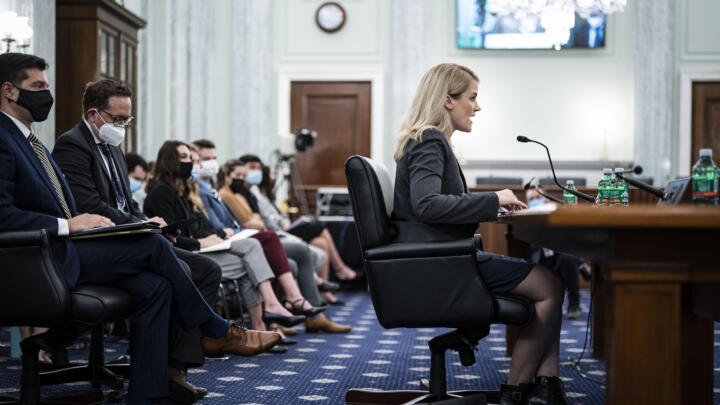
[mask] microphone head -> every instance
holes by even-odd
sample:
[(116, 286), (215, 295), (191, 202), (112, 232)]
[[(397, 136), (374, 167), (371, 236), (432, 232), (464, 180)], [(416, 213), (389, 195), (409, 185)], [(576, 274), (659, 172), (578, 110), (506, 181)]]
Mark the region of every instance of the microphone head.
[(638, 165), (633, 169), (633, 173), (637, 175), (642, 174), (643, 170), (642, 166)]
[(523, 190), (525, 190), (526, 191), (530, 189), (535, 178), (534, 176), (524, 185)]
[(518, 135), (516, 139), (517, 139), (518, 142), (525, 143), (529, 142), (529, 140), (526, 136)]

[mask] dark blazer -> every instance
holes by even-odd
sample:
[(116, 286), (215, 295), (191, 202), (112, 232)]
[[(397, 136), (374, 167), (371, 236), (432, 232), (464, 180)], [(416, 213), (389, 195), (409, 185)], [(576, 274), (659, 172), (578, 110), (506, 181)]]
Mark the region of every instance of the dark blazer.
[(117, 146), (109, 146), (120, 178), (121, 186), (126, 199), (130, 205), (130, 215), (118, 210), (116, 204), (107, 202), (116, 201), (109, 170), (105, 164), (100, 150), (96, 143), (93, 135), (82, 120), (77, 125), (57, 139), (52, 155), (65, 175), (72, 192), (76, 198), (79, 211), (101, 215), (110, 219), (117, 224), (141, 221), (144, 216), (137, 203), (133, 200), (129, 185), (127, 165), (122, 151)]
[(181, 196), (174, 188), (165, 182), (159, 181), (152, 186), (149, 190), (143, 206), (145, 214), (149, 217), (161, 217), (169, 224), (192, 219), (196, 220), (189, 225), (180, 227), (181, 235), (177, 237), (175, 246), (192, 251), (200, 250), (200, 244), (197, 239), (214, 234), (224, 238), (224, 231), (211, 228), (206, 216), (193, 210), (191, 201), (186, 198)]
[[(31, 145), (14, 123), (4, 113), (0, 112), (0, 231), (21, 231), (46, 229), (53, 238), (52, 243), (53, 256), (67, 286), (72, 289), (78, 280), (80, 267), (79, 257), (73, 242), (57, 239), (58, 229), (58, 218), (65, 218), (61, 205), (47, 174)], [(64, 195), (72, 216), (77, 215), (75, 201), (62, 173), (46, 149), (46, 152), (60, 182)]]
[(396, 242), (413, 242), (451, 240), (470, 237), (474, 234), (479, 222), (496, 220), (498, 205), (497, 195), (492, 192), (468, 192), (464, 176), (449, 143), (440, 131), (433, 129), (423, 131), (420, 140), (408, 143), (402, 157), (397, 163), (394, 197), (393, 219), (397, 233)]

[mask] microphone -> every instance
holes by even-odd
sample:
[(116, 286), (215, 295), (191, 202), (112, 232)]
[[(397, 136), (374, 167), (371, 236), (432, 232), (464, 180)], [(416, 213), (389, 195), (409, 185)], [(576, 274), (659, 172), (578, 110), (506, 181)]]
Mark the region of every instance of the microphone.
[(643, 170), (642, 166), (639, 165), (631, 169), (624, 169), (618, 173), (617, 169), (614, 173), (616, 174), (620, 173), (621, 174), (628, 174), (633, 173), (631, 174), (639, 175), (643, 173)]
[(624, 176), (625, 170), (623, 173), (615, 172), (616, 177), (618, 177), (626, 181), (627, 183), (654, 195), (662, 200), (666, 200), (666, 194), (662, 191), (658, 189), (636, 180)]
[(525, 184), (523, 188), (526, 191), (530, 189), (530, 188), (534, 188), (537, 192), (537, 193), (543, 197), (548, 199), (549, 200), (560, 204), (564, 204), (563, 200), (549, 194), (547, 194), (538, 187), (537, 186), (532, 184), (535, 178), (534, 176), (533, 176), (528, 183)]
[(516, 137), (517, 141), (522, 143), (526, 143), (530, 142), (538, 144), (545, 148), (549, 161), (554, 181), (558, 187), (567, 192), (585, 200), (594, 204), (596, 199), (588, 195), (575, 190), (569, 189), (560, 184), (557, 179), (552, 161), (549, 150), (546, 145), (538, 141), (520, 135)]

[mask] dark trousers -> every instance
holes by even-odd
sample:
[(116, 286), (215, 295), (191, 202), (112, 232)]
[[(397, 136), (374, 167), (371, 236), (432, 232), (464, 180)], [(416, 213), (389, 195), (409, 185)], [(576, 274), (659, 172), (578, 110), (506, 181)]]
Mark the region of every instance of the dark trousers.
[(568, 308), (574, 308), (579, 306), (579, 273), (578, 269), (580, 264), (580, 259), (571, 255), (555, 252), (555, 254), (549, 257), (545, 257), (540, 249), (540, 256), (539, 263), (554, 271), (561, 279), (567, 293), (568, 301)]
[(124, 289), (135, 298), (137, 309), (131, 321), (130, 340), (131, 368), (128, 401), (167, 397), (168, 393), (167, 371), (168, 363), (168, 336), (171, 308), (175, 309), (176, 320), (184, 330), (190, 330), (213, 318), (214, 314), (182, 267), (170, 244), (160, 235), (135, 236), (85, 240), (74, 242), (81, 262), (78, 284), (109, 285)]
[[(203, 365), (205, 357), (200, 342), (201, 334), (198, 328), (194, 328), (188, 331), (183, 330), (174, 316), (171, 316), (169, 328), (169, 362), (171, 366), (199, 367)], [(212, 259), (175, 247), (174, 251), (177, 257), (188, 266), (191, 279), (207, 303), (212, 307), (216, 303), (221, 277), (221, 268)]]

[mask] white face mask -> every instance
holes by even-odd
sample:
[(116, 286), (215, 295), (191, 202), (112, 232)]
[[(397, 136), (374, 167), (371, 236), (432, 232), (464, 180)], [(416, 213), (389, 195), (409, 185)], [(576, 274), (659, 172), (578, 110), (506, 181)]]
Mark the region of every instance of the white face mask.
[(107, 123), (98, 112), (98, 114), (104, 123), (99, 129), (95, 126), (96, 129), (98, 129), (98, 137), (103, 141), (113, 146), (118, 146), (124, 140), (125, 132), (125, 128), (116, 126), (110, 123)]
[(200, 166), (200, 173), (201, 177), (209, 178), (213, 178), (218, 173), (219, 169), (219, 165), (216, 159), (201, 161)]

